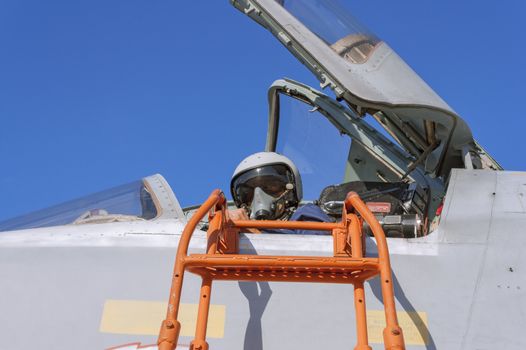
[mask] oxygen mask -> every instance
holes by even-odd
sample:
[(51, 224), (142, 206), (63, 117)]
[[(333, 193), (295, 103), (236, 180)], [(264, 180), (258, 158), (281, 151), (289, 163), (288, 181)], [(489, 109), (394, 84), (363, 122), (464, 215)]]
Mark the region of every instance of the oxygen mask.
[(295, 187), (289, 183), (286, 186), (286, 190), (277, 197), (267, 194), (262, 188), (258, 187), (255, 188), (252, 201), (250, 207), (250, 219), (261, 220), (271, 220), (280, 218), (283, 214), (286, 208), (286, 195)]

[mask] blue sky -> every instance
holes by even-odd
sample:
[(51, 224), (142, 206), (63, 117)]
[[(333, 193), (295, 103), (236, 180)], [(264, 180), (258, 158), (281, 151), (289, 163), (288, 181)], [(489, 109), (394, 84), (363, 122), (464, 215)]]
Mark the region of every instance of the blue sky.
[[(234, 9), (227, 0), (184, 1), (3, 1), (0, 6), (0, 220), (5, 219), (128, 182), (155, 173), (163, 173), (183, 205), (200, 203), (214, 187), (227, 190), (232, 171), (242, 158), (264, 147), (267, 114), (266, 89), (276, 79), (286, 76), (317, 87), (317, 81), (270, 34)], [(523, 27), (526, 10), (524, 1), (460, 1), (456, 0), (348, 1), (348, 5), (363, 23), (392, 46), (468, 123), (477, 139), (507, 170), (525, 170), (526, 143), (523, 139), (526, 124), (520, 105), (526, 98), (523, 86), (526, 76), (526, 32)]]

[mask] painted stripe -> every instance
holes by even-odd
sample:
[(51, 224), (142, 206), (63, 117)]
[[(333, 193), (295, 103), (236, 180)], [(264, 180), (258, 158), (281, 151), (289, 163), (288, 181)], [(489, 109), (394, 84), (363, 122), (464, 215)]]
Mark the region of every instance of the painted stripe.
[[(400, 326), (402, 329), (405, 342), (406, 345), (428, 345), (429, 337), (427, 314), (426, 312), (397, 312), (398, 321)], [(383, 330), (385, 327), (385, 312), (382, 310), (367, 310), (368, 335), (370, 343), (374, 343), (383, 344)]]
[[(129, 300), (106, 300), (103, 311), (99, 331), (105, 333), (139, 335), (158, 335), (161, 323), (165, 317), (168, 303), (157, 301)], [(217, 305), (211, 304), (207, 330), (207, 337), (214, 338), (224, 338), (224, 332), (226, 309), (226, 305)], [(181, 324), (180, 336), (193, 336), (195, 332), (195, 327), (197, 316), (198, 304), (184, 304), (180, 304), (179, 317)]]

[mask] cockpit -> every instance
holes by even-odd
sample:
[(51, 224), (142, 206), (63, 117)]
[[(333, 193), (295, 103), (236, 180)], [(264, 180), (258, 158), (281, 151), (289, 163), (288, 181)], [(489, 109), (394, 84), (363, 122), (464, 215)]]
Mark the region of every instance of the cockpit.
[(411, 159), (410, 155), (386, 135), (379, 132), (366, 120), (328, 96), (311, 88), (288, 79), (275, 81), (269, 92), (270, 109), (269, 122), (270, 127), (267, 137), (267, 151), (275, 151), (291, 159), (296, 165), (302, 177), (305, 199), (313, 202), (329, 215), (337, 219), (341, 214), (344, 199), (349, 191), (357, 192), (383, 225), (388, 237), (413, 238), (423, 236), (428, 232), (427, 220), (432, 218), (442, 198), (444, 187), (443, 180), (428, 178), (418, 170), (404, 178), (405, 170)]

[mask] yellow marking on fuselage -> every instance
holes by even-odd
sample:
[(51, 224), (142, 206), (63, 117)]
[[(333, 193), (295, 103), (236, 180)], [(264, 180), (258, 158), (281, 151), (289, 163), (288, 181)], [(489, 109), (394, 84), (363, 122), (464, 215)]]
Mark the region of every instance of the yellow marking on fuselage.
[[(426, 312), (397, 312), (398, 321), (400, 326), (402, 329), (405, 342), (406, 345), (428, 345), (429, 337), (427, 314)], [(383, 331), (385, 327), (385, 312), (382, 310), (367, 310), (367, 316), (368, 334), (370, 343), (383, 343)]]
[[(165, 317), (168, 303), (157, 301), (127, 300), (106, 300), (104, 307), (99, 330), (104, 333), (142, 335), (158, 335), (161, 323)], [(223, 338), (224, 334), (226, 307), (225, 305), (215, 305), (211, 304), (210, 309), (207, 331), (207, 337), (214, 338)], [(180, 336), (194, 336), (197, 315), (198, 304), (183, 304), (180, 305), (178, 317), (181, 327)]]

